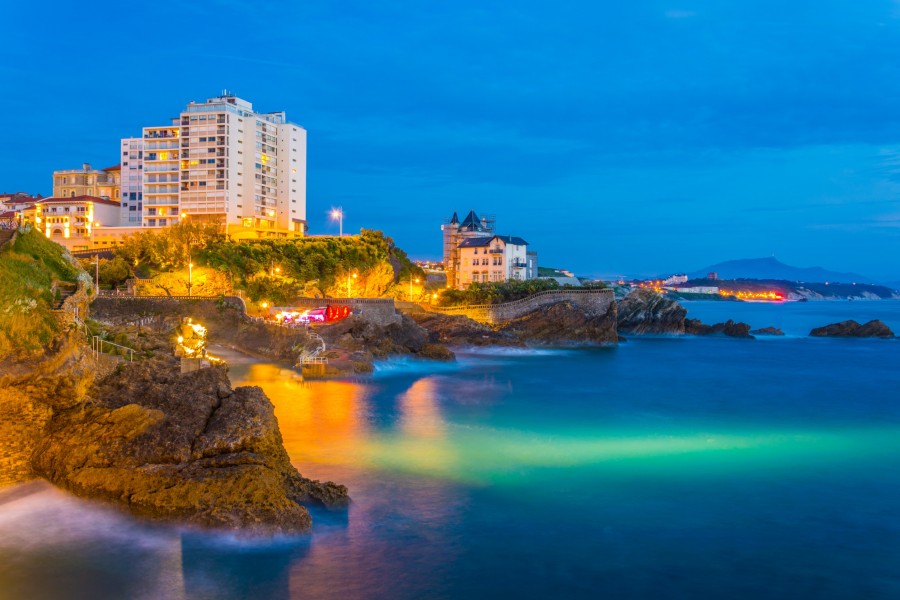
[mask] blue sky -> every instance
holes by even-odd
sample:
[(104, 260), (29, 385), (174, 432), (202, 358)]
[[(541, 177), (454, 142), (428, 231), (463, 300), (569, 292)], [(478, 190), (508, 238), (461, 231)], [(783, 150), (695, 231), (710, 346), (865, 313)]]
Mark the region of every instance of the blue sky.
[(309, 131), (308, 217), (314, 234), (337, 229), (326, 217), (331, 205), (345, 207), (345, 231), (382, 228), (415, 257), (439, 257), (441, 221), (455, 210), (496, 214), (499, 233), (521, 235), (539, 252), (541, 264), (571, 268), (582, 274), (657, 274), (698, 269), (721, 260), (772, 255), (797, 266), (817, 265), (900, 281), (900, 3), (888, 0), (617, 2), (284, 2), (237, 0), (179, 3), (163, 0), (150, 4), (109, 2), (20, 4), (5, 6), (6, 36), (0, 51), (0, 84), (6, 114), (0, 147), (0, 189), (50, 193), (50, 171), (89, 162), (99, 167), (117, 163), (118, 140), (176, 115), (189, 100), (202, 100), (228, 87), (263, 111), (282, 110)]

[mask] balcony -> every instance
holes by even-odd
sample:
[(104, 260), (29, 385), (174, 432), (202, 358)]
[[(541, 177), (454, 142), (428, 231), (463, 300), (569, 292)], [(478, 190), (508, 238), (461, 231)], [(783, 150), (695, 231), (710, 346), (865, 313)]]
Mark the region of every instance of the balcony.
[(515, 261), (510, 264), (514, 268), (526, 268), (527, 266), (527, 262)]
[(490, 254), (503, 254), (504, 250), (502, 249), (489, 249), (488, 252)]

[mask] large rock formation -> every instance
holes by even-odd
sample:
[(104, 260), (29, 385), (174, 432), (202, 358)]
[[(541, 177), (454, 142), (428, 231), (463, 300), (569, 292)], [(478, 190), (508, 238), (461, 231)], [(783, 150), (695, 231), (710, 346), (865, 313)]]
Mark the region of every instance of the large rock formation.
[(410, 315), (419, 325), (429, 332), (430, 340), (452, 346), (523, 346), (524, 342), (517, 336), (505, 330), (497, 330), (463, 315), (450, 315), (434, 312), (423, 312)]
[(880, 320), (872, 320), (862, 325), (854, 320), (848, 320), (842, 322), (836, 323), (813, 329), (810, 333), (810, 336), (821, 337), (867, 337), (890, 338), (894, 337), (894, 334), (890, 328)]
[(687, 314), (687, 310), (675, 301), (649, 289), (639, 288), (631, 292), (623, 299), (618, 302), (618, 311), (617, 316), (619, 332), (630, 334), (685, 334), (685, 318)]
[(513, 334), (529, 343), (553, 344), (566, 343), (592, 343), (615, 344), (617, 340), (616, 303), (611, 303), (605, 315), (588, 315), (583, 309), (568, 301), (563, 301), (558, 303), (541, 307), (504, 325), (500, 331)]
[(223, 366), (180, 374), (173, 358), (138, 361), (103, 380), (92, 392), (93, 400), (56, 413), (34, 453), (33, 468), (39, 474), (81, 496), (113, 501), (140, 515), (175, 520), (198, 525), (268, 533), (295, 532), (308, 530), (312, 521), (301, 503), (314, 501), (331, 507), (348, 502), (347, 488), (328, 482), (322, 483), (303, 478), (289, 462), (271, 403), (259, 387), (230, 388)]
[(754, 338), (750, 333), (750, 325), (742, 322), (735, 322), (731, 319), (723, 323), (718, 323), (711, 325), (704, 324), (698, 319), (685, 319), (685, 333), (693, 335), (724, 335), (729, 337), (748, 338)]

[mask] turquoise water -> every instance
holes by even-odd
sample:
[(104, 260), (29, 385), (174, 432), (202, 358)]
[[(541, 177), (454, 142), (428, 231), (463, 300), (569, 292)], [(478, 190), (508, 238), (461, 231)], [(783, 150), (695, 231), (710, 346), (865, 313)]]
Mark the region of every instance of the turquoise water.
[(261, 385), (273, 400), (289, 454), (304, 475), (347, 483), (354, 501), (347, 512), (315, 511), (312, 535), (256, 544), (148, 525), (42, 487), (0, 499), (0, 598), (69, 598), (75, 589), (90, 598), (544, 598), (548, 597), (673, 598), (898, 598), (900, 588), (900, 341), (808, 339), (808, 329), (839, 320), (880, 318), (900, 331), (900, 302), (757, 304), (688, 302), (689, 313), (711, 323), (729, 318), (784, 328), (788, 337), (751, 340), (720, 338), (635, 338), (615, 349), (463, 352), (454, 366), (399, 359), (380, 365), (374, 376), (353, 381), (305, 383), (279, 365), (232, 361), (233, 382)]

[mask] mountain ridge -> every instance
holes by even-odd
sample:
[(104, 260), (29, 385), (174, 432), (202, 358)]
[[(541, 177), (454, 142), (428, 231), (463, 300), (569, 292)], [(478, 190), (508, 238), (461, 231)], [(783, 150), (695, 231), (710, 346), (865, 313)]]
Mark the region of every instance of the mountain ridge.
[(857, 273), (832, 271), (821, 267), (796, 267), (783, 263), (773, 256), (771, 257), (729, 260), (714, 264), (703, 269), (688, 273), (690, 278), (705, 278), (709, 272), (716, 272), (721, 279), (776, 279), (792, 281), (825, 283), (830, 282), (880, 284), (880, 282)]

